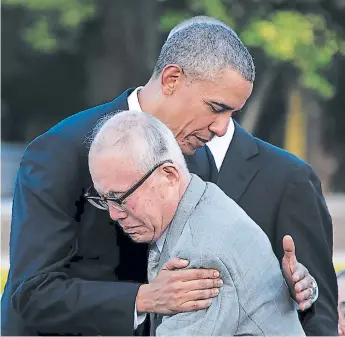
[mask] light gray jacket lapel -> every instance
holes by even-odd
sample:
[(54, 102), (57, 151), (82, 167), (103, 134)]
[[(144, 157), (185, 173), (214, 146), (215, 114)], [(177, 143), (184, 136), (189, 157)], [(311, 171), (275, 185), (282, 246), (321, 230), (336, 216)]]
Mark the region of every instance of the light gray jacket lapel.
[(204, 193), (206, 188), (206, 183), (197, 176), (191, 173), (191, 180), (179, 204), (176, 212), (174, 217), (167, 230), (168, 230), (167, 234), (160, 258), (159, 265), (159, 270), (162, 268), (163, 264), (168, 261), (170, 257), (170, 253), (173, 249), (181, 235), (182, 232), (185, 225)]

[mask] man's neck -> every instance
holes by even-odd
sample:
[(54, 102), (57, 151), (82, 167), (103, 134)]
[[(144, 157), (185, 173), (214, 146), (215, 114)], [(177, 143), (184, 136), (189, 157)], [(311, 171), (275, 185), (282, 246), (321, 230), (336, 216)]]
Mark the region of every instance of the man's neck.
[(160, 252), (162, 251), (162, 248), (164, 244), (168, 228), (171, 224), (174, 217), (178, 209), (180, 202), (188, 187), (191, 180), (191, 175), (188, 173), (185, 178), (182, 178), (182, 181), (181, 186), (179, 192), (179, 198), (177, 203), (173, 210), (168, 217), (168, 221), (165, 222), (169, 224), (164, 228), (164, 230), (161, 235), (156, 241), (157, 246)]
[(157, 91), (155, 88), (155, 83), (154, 83), (150, 80), (138, 93), (138, 100), (141, 108), (143, 112), (149, 113), (155, 117), (159, 118), (159, 107), (157, 103), (158, 102)]

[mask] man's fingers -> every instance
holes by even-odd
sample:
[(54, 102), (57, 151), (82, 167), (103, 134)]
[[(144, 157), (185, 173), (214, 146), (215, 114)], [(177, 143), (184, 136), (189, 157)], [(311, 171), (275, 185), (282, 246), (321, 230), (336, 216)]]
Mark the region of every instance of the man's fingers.
[(165, 270), (172, 270), (184, 268), (188, 266), (189, 262), (189, 261), (181, 259), (175, 257), (166, 262), (162, 269)]
[(306, 300), (308, 301), (303, 301), (303, 302), (299, 304), (299, 309), (302, 311), (304, 311), (310, 308), (312, 304), (311, 301), (312, 300)]
[(303, 291), (311, 288), (312, 287), (312, 283), (310, 279), (309, 281), (309, 278), (303, 278), (295, 284), (294, 288), (296, 292), (296, 293), (303, 292)]
[(186, 302), (201, 300), (205, 300), (210, 299), (219, 295), (219, 289), (217, 288), (213, 288), (215, 289), (211, 289), (197, 290), (191, 291), (185, 294), (184, 297)]
[(192, 301), (186, 302), (181, 305), (180, 310), (182, 312), (186, 312), (204, 309), (206, 309), (211, 306), (212, 302), (212, 300), (208, 299), (209, 300), (204, 300)]
[(175, 278), (185, 282), (186, 281), (196, 280), (207, 279), (218, 279), (220, 275), (218, 271), (213, 269), (189, 269), (185, 270), (182, 270), (176, 271), (174, 276)]
[(311, 278), (310, 278), (308, 270), (302, 265), (300, 263), (296, 263), (294, 272), (292, 275), (292, 279), (294, 283), (298, 283), (296, 282), (303, 280), (309, 280), (307, 281), (311, 283)]
[(313, 294), (313, 290), (310, 288), (305, 289), (307, 290), (303, 290), (303, 291), (296, 294), (296, 300), (299, 302), (297, 303), (301, 303), (306, 300), (312, 301), (310, 299), (311, 294), (312, 296)]
[(187, 281), (183, 283), (185, 290), (188, 291), (198, 290), (209, 289), (218, 288), (222, 286), (223, 282), (222, 280), (218, 279), (203, 279), (201, 280), (197, 280)]
[(285, 254), (286, 257), (290, 259), (291, 258), (295, 258), (295, 247), (294, 242), (291, 236), (289, 235), (285, 235), (283, 238), (283, 246)]

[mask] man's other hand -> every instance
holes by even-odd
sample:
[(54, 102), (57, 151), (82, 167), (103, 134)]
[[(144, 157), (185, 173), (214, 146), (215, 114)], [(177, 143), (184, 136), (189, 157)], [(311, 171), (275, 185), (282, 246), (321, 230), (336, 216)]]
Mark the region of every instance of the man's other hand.
[(140, 286), (136, 300), (137, 312), (152, 312), (164, 314), (168, 314), (198, 310), (208, 308), (211, 304), (211, 299), (219, 294), (219, 287), (224, 283), (220, 279), (218, 270), (209, 269), (192, 269), (178, 270), (188, 266), (189, 262), (178, 258), (173, 258), (165, 264), (155, 279), (151, 283)]
[(299, 309), (303, 311), (311, 307), (313, 300), (313, 279), (309, 273), (308, 269), (305, 266), (298, 262), (295, 253), (295, 247), (294, 242), (291, 236), (287, 235), (283, 239), (284, 256), (282, 260), (282, 266), (285, 279), (289, 287), (291, 295), (298, 304)]

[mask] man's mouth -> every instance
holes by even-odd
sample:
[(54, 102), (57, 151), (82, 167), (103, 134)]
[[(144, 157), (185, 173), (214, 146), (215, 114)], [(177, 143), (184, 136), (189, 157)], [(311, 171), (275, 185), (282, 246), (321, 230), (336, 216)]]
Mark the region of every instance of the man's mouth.
[(210, 141), (207, 139), (202, 138), (196, 135), (194, 135), (197, 139), (205, 144), (208, 142)]
[(120, 223), (122, 222), (119, 222), (120, 225), (125, 233), (132, 233), (137, 232), (138, 227), (139, 227), (141, 226), (135, 225), (125, 225)]

